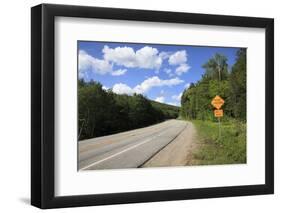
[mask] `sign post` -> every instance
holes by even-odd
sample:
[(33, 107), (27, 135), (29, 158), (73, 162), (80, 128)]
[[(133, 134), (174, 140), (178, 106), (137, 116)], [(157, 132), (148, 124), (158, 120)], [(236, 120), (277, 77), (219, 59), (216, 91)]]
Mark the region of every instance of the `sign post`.
[(221, 129), (220, 118), (223, 117), (223, 111), (224, 110), (220, 109), (224, 103), (225, 102), (220, 96), (216, 95), (211, 102), (211, 103), (216, 109), (214, 111), (214, 116), (218, 118), (219, 128), (219, 140), (221, 136)]

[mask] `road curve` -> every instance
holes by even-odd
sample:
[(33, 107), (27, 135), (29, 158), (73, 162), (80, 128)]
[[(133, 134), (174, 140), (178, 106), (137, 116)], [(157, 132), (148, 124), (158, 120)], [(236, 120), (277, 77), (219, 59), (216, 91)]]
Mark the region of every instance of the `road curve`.
[(109, 169), (134, 168), (140, 167), (171, 142), (187, 127), (188, 123), (184, 121), (176, 120), (169, 120), (158, 124), (147, 127), (111, 135), (80, 141), (78, 143), (79, 154), (78, 157), (78, 170), (84, 170)]

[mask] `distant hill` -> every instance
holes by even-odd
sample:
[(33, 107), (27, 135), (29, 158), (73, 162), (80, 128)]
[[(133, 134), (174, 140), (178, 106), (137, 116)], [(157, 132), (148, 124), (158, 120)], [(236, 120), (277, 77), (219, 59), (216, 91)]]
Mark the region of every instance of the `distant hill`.
[(175, 106), (167, 104), (161, 103), (151, 100), (150, 101), (153, 107), (158, 109), (162, 111), (165, 117), (165, 119), (173, 118), (177, 118), (179, 114), (180, 110), (180, 107)]

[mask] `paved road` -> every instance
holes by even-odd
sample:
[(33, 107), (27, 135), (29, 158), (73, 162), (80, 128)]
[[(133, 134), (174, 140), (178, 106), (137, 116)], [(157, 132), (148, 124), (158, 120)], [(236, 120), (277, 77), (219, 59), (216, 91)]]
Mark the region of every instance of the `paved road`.
[(155, 167), (186, 166), (197, 165), (197, 162), (193, 154), (197, 152), (199, 147), (199, 143), (196, 129), (192, 122), (187, 121), (187, 125), (185, 129), (174, 140), (166, 146), (159, 152), (146, 162), (142, 167)]
[(133, 168), (140, 167), (181, 134), (188, 124), (187, 122), (178, 120), (169, 120), (158, 124), (147, 127), (129, 131), (112, 135), (85, 140), (79, 142), (79, 170), (108, 169)]

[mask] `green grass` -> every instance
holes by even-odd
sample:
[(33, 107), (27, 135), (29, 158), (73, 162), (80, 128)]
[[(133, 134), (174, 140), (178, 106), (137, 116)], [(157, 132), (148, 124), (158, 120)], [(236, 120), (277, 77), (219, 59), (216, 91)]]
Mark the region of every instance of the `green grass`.
[(227, 121), (221, 123), (221, 136), (219, 139), (218, 126), (218, 122), (206, 121), (196, 120), (192, 121), (195, 125), (197, 129), (199, 137), (199, 143), (200, 143), (198, 151), (194, 153), (195, 160), (196, 164), (201, 165), (224, 164), (239, 164), (246, 163), (246, 124), (238, 121), (233, 120)]

